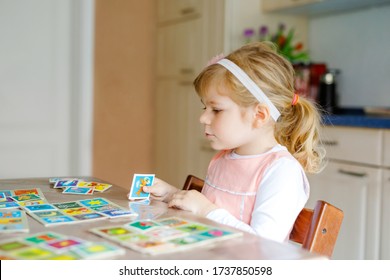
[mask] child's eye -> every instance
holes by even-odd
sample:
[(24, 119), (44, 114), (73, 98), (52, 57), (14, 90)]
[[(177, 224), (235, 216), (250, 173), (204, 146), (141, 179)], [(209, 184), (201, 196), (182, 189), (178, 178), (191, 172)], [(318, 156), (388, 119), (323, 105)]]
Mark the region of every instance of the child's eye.
[(218, 113), (222, 111), (221, 109), (213, 109), (213, 110), (214, 113)]

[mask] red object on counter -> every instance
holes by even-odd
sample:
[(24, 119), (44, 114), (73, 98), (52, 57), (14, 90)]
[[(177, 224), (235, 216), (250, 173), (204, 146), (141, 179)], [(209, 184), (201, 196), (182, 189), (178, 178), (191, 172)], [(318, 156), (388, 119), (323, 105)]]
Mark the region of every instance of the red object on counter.
[(318, 92), (320, 80), (320, 77), (326, 72), (327, 68), (325, 63), (312, 63), (310, 64), (294, 64), (295, 74), (296, 74), (295, 79), (295, 89), (299, 95), (305, 97), (314, 101), (314, 102), (318, 102)]

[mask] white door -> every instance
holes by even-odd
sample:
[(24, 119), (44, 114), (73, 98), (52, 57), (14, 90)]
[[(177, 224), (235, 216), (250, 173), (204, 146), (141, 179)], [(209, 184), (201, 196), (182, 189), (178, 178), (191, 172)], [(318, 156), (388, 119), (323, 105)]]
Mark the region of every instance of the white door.
[(0, 0), (0, 178), (36, 177), (47, 176), (65, 176), (89, 171), (90, 157), (91, 98), (92, 56), (91, 38), (93, 1), (84, 1), (64, 0)]

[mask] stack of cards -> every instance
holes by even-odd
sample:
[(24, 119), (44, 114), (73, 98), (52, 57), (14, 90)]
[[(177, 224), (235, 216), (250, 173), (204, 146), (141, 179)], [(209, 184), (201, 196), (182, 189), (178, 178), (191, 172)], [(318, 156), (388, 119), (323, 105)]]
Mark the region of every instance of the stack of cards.
[(103, 192), (109, 189), (113, 185), (98, 182), (88, 181), (84, 181), (83, 179), (73, 178), (50, 178), (49, 183), (53, 184), (53, 188), (63, 189), (62, 193), (67, 194), (74, 194), (91, 195), (95, 192)]
[(153, 255), (157, 254), (170, 253), (197, 247), (203, 246), (207, 244), (213, 244), (218, 241), (242, 236), (242, 232), (224, 229), (176, 217), (170, 217), (156, 220), (141, 220), (122, 225), (98, 227), (90, 229), (90, 231), (102, 237), (139, 252)]
[(143, 187), (146, 186), (152, 186), (154, 181), (155, 175), (153, 174), (134, 174), (132, 183), (128, 197), (129, 200), (138, 200), (142, 199), (146, 200), (149, 199), (150, 194), (143, 191)]
[(107, 199), (101, 198), (95, 198), (89, 199), (59, 203), (25, 206), (24, 208), (30, 216), (34, 218), (45, 226), (48, 226), (64, 224), (71, 224), (79, 222), (94, 221), (110, 218), (127, 217), (134, 217), (138, 215), (137, 213), (123, 208), (113, 203)]
[(0, 209), (7, 209), (18, 208), (23, 207), (29, 205), (36, 205), (48, 203), (42, 192), (39, 188), (32, 188), (31, 189), (27, 189), (5, 190), (1, 190), (0, 193), (2, 198), (0, 202)]
[(24, 237), (9, 239), (0, 241), (0, 259), (40, 260), (66, 260), (89, 259), (102, 259), (115, 257), (125, 254), (125, 249), (103, 242), (91, 242), (78, 238), (64, 235), (52, 232), (43, 232)]

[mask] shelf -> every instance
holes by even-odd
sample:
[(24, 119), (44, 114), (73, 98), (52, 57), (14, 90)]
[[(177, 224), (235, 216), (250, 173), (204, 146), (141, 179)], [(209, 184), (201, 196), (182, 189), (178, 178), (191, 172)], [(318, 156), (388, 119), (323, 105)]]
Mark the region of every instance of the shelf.
[[(263, 2), (263, 11), (271, 13), (278, 13), (294, 15), (319, 16), (351, 11), (366, 8), (376, 7), (382, 5), (390, 5), (390, 0), (336, 0), (304, 1), (283, 1), (291, 3), (282, 6), (278, 5), (271, 6), (269, 3), (266, 6)], [(273, 0), (262, 0), (268, 2)]]

